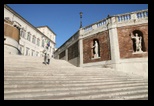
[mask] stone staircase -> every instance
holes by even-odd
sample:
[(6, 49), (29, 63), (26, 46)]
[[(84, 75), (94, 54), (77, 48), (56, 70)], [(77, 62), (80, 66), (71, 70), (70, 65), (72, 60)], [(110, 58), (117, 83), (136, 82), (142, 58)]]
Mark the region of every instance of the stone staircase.
[(4, 58), (4, 100), (148, 100), (148, 80), (136, 75), (130, 75), (125, 73), (119, 72), (109, 68), (83, 68), (74, 66), (64, 60), (59, 60), (51, 59), (51, 65), (46, 65), (42, 64), (44, 58), (40, 57), (21, 56), (17, 55), (5, 55)]

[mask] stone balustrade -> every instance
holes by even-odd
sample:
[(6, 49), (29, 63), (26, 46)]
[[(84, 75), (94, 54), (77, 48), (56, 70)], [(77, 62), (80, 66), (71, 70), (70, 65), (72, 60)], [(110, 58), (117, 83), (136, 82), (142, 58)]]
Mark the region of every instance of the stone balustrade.
[(83, 29), (85, 33), (86, 32), (89, 31), (93, 29), (91, 24), (90, 26), (88, 26)]
[(136, 13), (138, 19), (148, 17), (148, 9), (147, 11), (143, 11)]
[(81, 30), (79, 31), (83, 33), (80, 34), (84, 35), (84, 34), (96, 29), (101, 27), (102, 26), (106, 26), (108, 23), (109, 21), (109, 24), (115, 23), (113, 24), (123, 23), (131, 21), (135, 19), (136, 20), (144, 19), (148, 17), (148, 9), (147, 9), (145, 10), (144, 10), (133, 12), (122, 14), (111, 16), (112, 18), (113, 19), (114, 17), (115, 21), (114, 23), (113, 20), (108, 20), (110, 19), (108, 18), (106, 18), (100, 21), (95, 23), (82, 28), (82, 32)]
[(131, 15), (130, 14), (126, 14), (126, 15), (117, 16), (117, 18), (118, 22), (127, 21), (127, 20), (131, 20)]
[(107, 21), (105, 20), (103, 20), (101, 21), (95, 24), (97, 24), (97, 27), (99, 27), (103, 25), (106, 25)]

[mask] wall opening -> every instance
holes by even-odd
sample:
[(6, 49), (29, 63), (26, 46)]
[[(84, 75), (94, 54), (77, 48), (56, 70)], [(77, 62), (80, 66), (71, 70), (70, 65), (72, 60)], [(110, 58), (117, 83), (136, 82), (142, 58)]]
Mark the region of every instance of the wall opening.
[(93, 39), (92, 44), (92, 53), (91, 51), (92, 55), (91, 53), (92, 57), (92, 58), (96, 58), (100, 57), (100, 44), (98, 39)]
[(144, 39), (143, 33), (142, 32), (138, 30), (134, 30), (131, 34), (131, 36), (133, 44), (132, 47), (133, 45), (133, 51), (136, 52), (145, 52), (146, 50)]

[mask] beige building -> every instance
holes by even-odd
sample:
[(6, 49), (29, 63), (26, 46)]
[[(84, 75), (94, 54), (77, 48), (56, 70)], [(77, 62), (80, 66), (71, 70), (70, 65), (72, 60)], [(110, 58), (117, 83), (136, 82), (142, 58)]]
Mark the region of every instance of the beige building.
[(4, 5), (4, 53), (15, 54), (20, 54), (28, 56), (43, 56), (43, 54), (42, 52), (46, 45), (48, 44), (50, 45), (49, 49), (50, 53), (52, 56), (55, 49), (55, 41), (56, 35), (48, 26), (36, 27), (35, 27), (25, 19), (8, 6), (6, 5)]

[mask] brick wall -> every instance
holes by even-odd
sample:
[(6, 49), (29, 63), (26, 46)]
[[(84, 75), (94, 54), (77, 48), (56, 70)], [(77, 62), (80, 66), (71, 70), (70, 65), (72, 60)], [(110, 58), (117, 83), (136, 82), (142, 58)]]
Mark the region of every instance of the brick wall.
[[(104, 32), (100, 32), (96, 34), (95, 34), (83, 39), (83, 63), (95, 62), (100, 61), (110, 60), (111, 59), (110, 54), (110, 48), (108, 35), (108, 31), (102, 31)], [(94, 39), (98, 39), (99, 40), (100, 50), (100, 58), (96, 59), (92, 59), (93, 57), (93, 51), (92, 47), (93, 45), (93, 41)]]
[[(140, 57), (144, 57), (148, 56), (148, 30), (148, 24), (140, 24), (142, 25), (137, 25), (129, 26), (121, 27), (117, 28), (118, 35), (119, 45), (120, 54), (120, 58), (131, 58)], [(130, 36), (130, 32), (131, 34), (134, 30), (135, 32), (135, 30), (140, 31), (142, 32), (144, 40), (144, 52), (147, 52), (147, 53), (139, 54), (132, 54), (134, 50), (133, 49), (133, 42)]]

